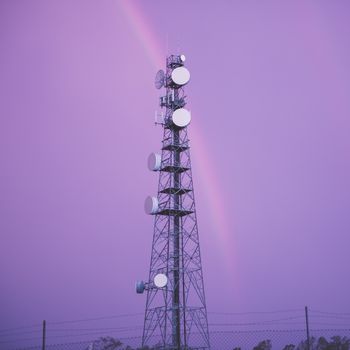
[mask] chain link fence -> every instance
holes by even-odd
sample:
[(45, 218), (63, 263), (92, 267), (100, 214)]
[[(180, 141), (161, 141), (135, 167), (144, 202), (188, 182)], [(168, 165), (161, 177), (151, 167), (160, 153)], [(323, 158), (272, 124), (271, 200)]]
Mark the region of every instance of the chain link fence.
[[(210, 333), (211, 350), (350, 350), (350, 329), (328, 329), (310, 330), (309, 345), (306, 337), (306, 332), (303, 328), (302, 330), (265, 330), (233, 331), (216, 331)], [(157, 344), (157, 337), (154, 338), (150, 347), (140, 348), (141, 337), (133, 337), (123, 338), (107, 336), (93, 340), (87, 341), (56, 344), (47, 344), (44, 350), (125, 350), (162, 349)], [(42, 345), (33, 347), (17, 348), (17, 350), (42, 350)], [(11, 350), (15, 348), (3, 346), (1, 350)]]

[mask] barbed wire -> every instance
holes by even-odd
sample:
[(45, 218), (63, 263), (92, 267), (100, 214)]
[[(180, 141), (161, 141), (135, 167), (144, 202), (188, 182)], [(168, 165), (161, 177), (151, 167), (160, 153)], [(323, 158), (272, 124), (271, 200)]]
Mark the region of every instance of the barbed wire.
[(350, 318), (350, 312), (335, 312), (323, 311), (310, 309), (309, 311), (312, 313), (328, 314), (329, 315), (348, 315)]
[(93, 318), (89, 318), (73, 320), (59, 321), (50, 321), (49, 323), (53, 325), (55, 324), (58, 325), (58, 324), (75, 323), (86, 322), (103, 320), (119, 318), (126, 317), (132, 317), (137, 316), (144, 315), (144, 313), (135, 313), (133, 314), (122, 314), (109, 316), (105, 316)]
[(239, 323), (219, 323), (216, 325), (244, 325), (248, 326), (253, 325), (262, 325), (284, 321), (298, 319), (303, 318), (303, 316), (294, 316), (296, 317), (291, 317), (278, 319), (263, 321), (257, 322)]
[(298, 312), (304, 312), (304, 310), (302, 309), (287, 309), (285, 310), (264, 311), (257, 311), (239, 312), (208, 312), (208, 314), (227, 315), (242, 315), (261, 314), (274, 314), (279, 313)]
[(36, 325), (32, 325), (17, 327), (4, 329), (0, 329), (0, 333), (5, 332), (17, 330), (32, 328), (36, 327), (40, 327), (43, 325), (39, 324), (34, 324)]
[[(88, 322), (104, 320), (128, 317), (144, 316), (144, 312), (140, 313), (129, 313), (106, 316), (103, 316), (91, 318), (86, 318), (70, 320), (54, 321), (48, 321), (47, 323), (51, 325), (56, 325), (73, 323)], [(208, 314), (215, 315), (230, 315), (234, 316), (251, 315), (263, 315), (283, 313), (302, 312), (303, 314), (304, 310), (302, 309), (281, 309), (283, 310), (261, 311), (232, 312), (224, 312), (218, 311), (208, 312)], [(350, 312), (334, 312), (324, 311), (309, 309), (310, 316), (315, 317), (324, 317), (344, 319), (350, 319)], [(18, 330), (33, 328), (37, 327), (41, 327), (41, 324), (35, 324), (31, 325), (4, 329), (0, 329), (0, 333)], [(322, 315), (311, 315), (314, 313), (320, 314)]]
[(18, 338), (11, 340), (4, 340), (6, 341), (0, 340), (0, 344), (13, 343), (17, 341), (28, 341), (39, 340), (41, 339), (37, 337), (35, 337), (30, 338), (19, 338), (18, 340)]
[[(230, 312), (224, 312), (218, 311), (208, 312), (216, 322), (209, 323), (209, 327), (212, 329), (211, 334), (220, 333), (233, 333), (280, 332), (298, 332), (305, 331), (305, 320), (304, 309), (286, 309), (282, 310), (262, 311)], [(123, 325), (114, 327), (104, 326), (101, 323), (100, 326), (81, 327), (77, 326), (86, 322), (92, 322), (131, 318), (129, 322), (134, 322), (133, 318), (144, 316), (144, 312), (140, 313), (128, 313), (96, 317), (57, 321), (46, 321), (46, 331), (47, 339), (57, 339), (81, 337), (111, 336), (118, 333), (118, 339), (136, 339), (140, 336), (120, 337), (123, 333), (133, 333), (142, 329), (143, 325)], [(350, 329), (350, 313), (346, 312), (333, 312), (309, 309), (309, 323), (311, 332), (324, 332), (337, 331), (348, 332)], [(42, 324), (32, 324), (23, 326), (10, 328), (0, 329), (0, 344), (8, 344), (16, 342), (20, 342), (41, 341)], [(234, 320), (240, 316), (255, 316), (256, 320), (249, 322), (225, 322), (229, 320)], [(276, 318), (269, 318), (268, 315), (289, 314), (292, 316)], [(279, 326), (280, 329), (260, 329), (263, 326), (270, 326), (274, 327)], [(302, 329), (285, 329), (288, 326), (302, 327)], [(223, 323), (219, 321), (222, 317), (228, 316)], [(312, 327), (328, 326), (325, 328), (316, 329)], [(60, 328), (61, 325), (71, 325), (71, 326)], [(259, 329), (250, 329), (253, 325)], [(239, 329), (246, 326), (247, 330)], [(37, 337), (30, 337), (36, 333)]]
[(310, 314), (312, 315), (308, 315), (313, 318), (320, 318), (333, 319), (348, 320), (350, 323), (350, 317), (339, 316), (335, 315), (334, 316), (332, 315), (319, 315), (321, 314), (314, 315)]
[[(232, 350), (232, 348), (239, 348), (243, 350), (250, 350), (254, 348), (262, 342), (268, 341), (274, 350), (280, 350), (288, 345), (303, 346), (306, 344), (306, 333), (305, 328), (295, 329), (287, 329), (265, 328), (267, 329), (249, 330), (219, 330), (210, 332), (210, 336), (213, 350)], [(140, 349), (142, 336), (140, 335), (136, 336), (122, 337), (109, 334), (109, 338), (91, 338), (95, 335), (89, 333), (90, 339), (74, 341), (53, 341), (46, 345), (46, 350), (85, 350), (91, 347), (95, 349), (95, 345), (100, 350), (100, 345), (104, 344), (107, 339), (113, 340), (118, 340), (124, 345), (119, 349)], [(311, 334), (312, 344), (316, 344), (320, 340), (334, 344), (334, 336), (338, 335), (341, 340), (344, 344), (350, 340), (350, 327), (346, 328), (316, 328), (311, 330)], [(0, 342), (0, 348), (8, 350), (41, 350), (41, 344), (39, 338), (26, 338), (29, 340), (34, 340), (38, 344), (34, 346), (20, 346), (11, 345), (11, 341)], [(150, 345), (152, 349), (153, 342), (156, 343), (158, 334), (156, 334), (154, 339)], [(198, 332), (191, 335), (196, 336)]]
[(50, 329), (50, 331), (55, 331), (53, 332), (62, 331), (95, 331), (102, 330), (100, 331), (117, 330), (123, 330), (140, 328), (144, 327), (142, 325), (138, 325), (136, 326), (114, 327), (96, 328), (79, 328), (61, 329)]

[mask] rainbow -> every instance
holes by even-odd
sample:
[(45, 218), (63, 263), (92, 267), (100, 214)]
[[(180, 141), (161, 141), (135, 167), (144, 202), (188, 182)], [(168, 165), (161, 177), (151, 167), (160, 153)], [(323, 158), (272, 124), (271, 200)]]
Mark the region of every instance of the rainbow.
[[(196, 173), (201, 175), (196, 177), (202, 182), (202, 189), (205, 189), (205, 194), (211, 215), (210, 219), (213, 233), (213, 244), (216, 244), (220, 250), (220, 256), (224, 258), (224, 267), (231, 276), (233, 272), (237, 273), (235, 268), (234, 257), (235, 257), (232, 231), (228, 217), (229, 217), (227, 212), (222, 189), (220, 186), (220, 181), (215, 171), (214, 163), (210, 158), (210, 153), (202, 136), (198, 124), (191, 126), (191, 137), (195, 146), (193, 150), (193, 154), (196, 161)], [(152, 26), (142, 12), (142, 9), (138, 7), (136, 2), (127, 0), (121, 0), (118, 4), (120, 9), (125, 16), (138, 40), (143, 47), (150, 62), (156, 70), (164, 66), (166, 51), (161, 49), (160, 40), (154, 33)]]

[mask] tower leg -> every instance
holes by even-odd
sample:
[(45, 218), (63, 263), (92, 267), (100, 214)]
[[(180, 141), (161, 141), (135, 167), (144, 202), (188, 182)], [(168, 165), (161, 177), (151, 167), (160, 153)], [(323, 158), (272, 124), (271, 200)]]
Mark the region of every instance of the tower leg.
[[(174, 349), (180, 350), (181, 343), (180, 328), (180, 262), (180, 216), (174, 216), (174, 247), (173, 251), (174, 261), (174, 272), (173, 305), (173, 343)], [(175, 172), (174, 175), (174, 188), (181, 188), (180, 178), (180, 174)], [(174, 166), (180, 166), (180, 154), (177, 150), (174, 153)], [(176, 194), (174, 196), (174, 205), (175, 209), (180, 209), (180, 196)], [(179, 144), (179, 131), (174, 129), (174, 140), (175, 144)]]

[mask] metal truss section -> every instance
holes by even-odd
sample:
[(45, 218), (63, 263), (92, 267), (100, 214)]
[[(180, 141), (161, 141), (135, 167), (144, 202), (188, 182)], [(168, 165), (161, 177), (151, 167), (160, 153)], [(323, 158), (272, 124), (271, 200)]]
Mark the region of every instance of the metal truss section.
[[(156, 349), (179, 350), (210, 349), (207, 314), (205, 298), (203, 277), (193, 184), (189, 141), (187, 127), (179, 127), (173, 123), (172, 118), (174, 111), (187, 105), (183, 87), (176, 84), (172, 81), (171, 76), (173, 70), (184, 65), (184, 56), (171, 55), (167, 59), (167, 66), (165, 77), (166, 96), (160, 98), (160, 106), (166, 108), (161, 150), (161, 165), (159, 171), (158, 193), (157, 197), (159, 206), (154, 218), (154, 229), (148, 282), (146, 306), (142, 342), (143, 347), (150, 346)], [(155, 277), (161, 273), (167, 276), (167, 285), (162, 288), (156, 287), (153, 282)], [(152, 343), (154, 339), (158, 340), (157, 344)]]

